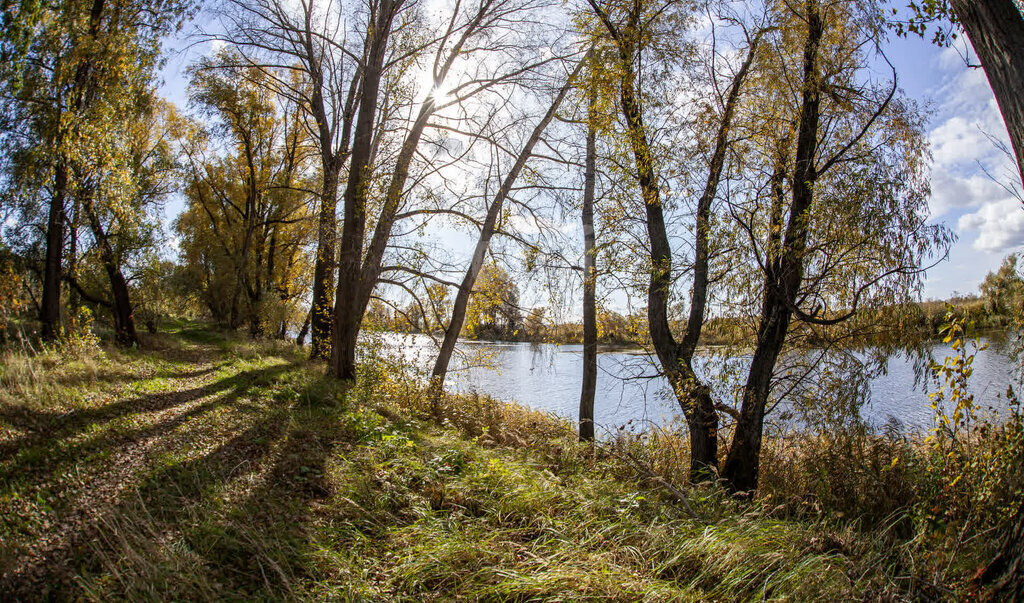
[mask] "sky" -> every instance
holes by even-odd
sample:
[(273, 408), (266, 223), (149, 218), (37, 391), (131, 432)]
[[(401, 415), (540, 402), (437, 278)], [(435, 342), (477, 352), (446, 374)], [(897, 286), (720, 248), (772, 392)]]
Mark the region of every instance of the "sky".
[(1020, 249), (1024, 241), (1024, 207), (1006, 187), (1020, 191), (1021, 183), (1015, 164), (999, 147), (995, 140), (1009, 148), (1008, 135), (983, 69), (968, 67), (965, 56), (977, 63), (972, 50), (968, 56), (966, 42), (944, 50), (919, 39), (890, 39), (886, 53), (896, 68), (900, 84), (908, 96), (921, 102), (931, 113), (927, 128), (933, 158), (930, 207), (933, 221), (944, 223), (959, 236), (949, 253), (949, 259), (928, 271), (923, 294), (925, 298), (945, 299), (956, 293), (975, 293), (987, 273), (996, 269), (1005, 256)]
[[(940, 48), (922, 39), (900, 39), (893, 36), (885, 46), (885, 53), (896, 69), (900, 87), (928, 111), (927, 133), (933, 158), (931, 173), (931, 221), (943, 223), (958, 235), (947, 260), (928, 270), (922, 295), (926, 299), (946, 299), (956, 294), (976, 293), (986, 274), (996, 269), (1007, 254), (1020, 250), (1024, 243), (1024, 207), (1008, 188), (1020, 191), (1021, 183), (1015, 164), (1000, 148), (1000, 143), (1009, 149), (1007, 132), (983, 69), (969, 67), (977, 59), (964, 40), (950, 48)], [(187, 65), (210, 48), (205, 44), (188, 48), (185, 41), (170, 46), (172, 54), (163, 71), (162, 95), (184, 108), (187, 103)], [(172, 199), (164, 210), (169, 221), (184, 208), (181, 199)], [(468, 245), (469, 237), (459, 237), (466, 240), (452, 243), (456, 245)]]

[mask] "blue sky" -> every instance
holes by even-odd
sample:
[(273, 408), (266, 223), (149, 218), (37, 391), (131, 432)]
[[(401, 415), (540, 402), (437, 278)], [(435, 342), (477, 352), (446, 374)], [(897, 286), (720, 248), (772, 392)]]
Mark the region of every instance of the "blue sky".
[[(959, 235), (946, 260), (928, 272), (923, 293), (924, 298), (945, 299), (957, 292), (974, 294), (987, 273), (998, 267), (1004, 257), (1024, 245), (1024, 208), (1004, 186), (1020, 188), (1020, 180), (1014, 164), (999, 148), (998, 141), (1009, 146), (1006, 130), (983, 70), (968, 67), (964, 57), (975, 58), (965, 41), (952, 48), (940, 48), (920, 39), (898, 39), (893, 36), (886, 46), (886, 53), (896, 69), (901, 88), (928, 109), (930, 116), (927, 128), (933, 156), (931, 212), (932, 220), (944, 223)], [(182, 107), (186, 107), (187, 97), (185, 71), (189, 62), (210, 48), (205, 43), (187, 50), (181, 42), (164, 69), (162, 95)], [(167, 205), (166, 216), (172, 220), (182, 209), (181, 199), (174, 199)]]
[[(931, 179), (932, 193), (930, 204), (932, 220), (943, 222), (957, 233), (958, 240), (951, 249), (948, 260), (929, 271), (924, 292), (926, 298), (945, 299), (955, 292), (973, 293), (988, 272), (998, 267), (1004, 257), (1024, 245), (1024, 208), (1003, 186), (1020, 188), (1020, 179), (1014, 164), (992, 139), (1009, 146), (1007, 132), (983, 70), (969, 67), (965, 61), (968, 46), (962, 42), (956, 47), (941, 49), (919, 39), (892, 39), (886, 52), (896, 68), (901, 88), (931, 110), (928, 132), (933, 158)], [(971, 63), (977, 63), (972, 50)]]

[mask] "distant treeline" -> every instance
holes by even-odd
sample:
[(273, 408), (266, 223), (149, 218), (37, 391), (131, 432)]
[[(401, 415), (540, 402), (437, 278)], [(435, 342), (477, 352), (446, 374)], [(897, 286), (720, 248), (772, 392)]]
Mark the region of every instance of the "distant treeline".
[[(874, 309), (859, 316), (864, 325), (858, 338), (867, 343), (938, 338), (949, 313), (966, 318), (975, 332), (1007, 330), (1024, 312), (1024, 280), (1019, 271), (1017, 254), (1011, 254), (1003, 262), (999, 269), (987, 275), (976, 294), (956, 294), (945, 300), (927, 300), (905, 306)], [(506, 271), (492, 264), (485, 267), (482, 276), (483, 285), (473, 295), (462, 337), (467, 339), (566, 344), (583, 344), (583, 325), (581, 321), (556, 322), (548, 318), (549, 309), (545, 307), (526, 309), (520, 308), (518, 286)], [(439, 286), (429, 294), (423, 306), (411, 301), (407, 307), (397, 310), (382, 303), (371, 304), (367, 319), (374, 327), (400, 332), (443, 334), (443, 317), (447, 316), (449, 301)], [(600, 306), (597, 312), (598, 341), (601, 345), (615, 347), (650, 347), (650, 339), (645, 308), (625, 314)], [(702, 346), (751, 345), (756, 339), (756, 320), (744, 317), (716, 317), (708, 320), (702, 331)], [(828, 328), (803, 326), (804, 335), (812, 342), (827, 340)], [(677, 307), (669, 323), (677, 333), (685, 332), (685, 311)]]

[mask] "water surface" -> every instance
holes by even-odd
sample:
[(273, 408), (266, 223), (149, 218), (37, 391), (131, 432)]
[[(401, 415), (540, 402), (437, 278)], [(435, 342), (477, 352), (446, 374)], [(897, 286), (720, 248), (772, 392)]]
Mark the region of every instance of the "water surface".
[[(577, 421), (582, 375), (582, 345), (461, 341), (447, 383), (448, 387), (461, 392), (476, 392)], [(657, 360), (639, 350), (604, 351), (598, 355), (598, 375), (595, 402), (595, 420), (601, 429), (611, 430), (623, 427), (642, 430), (651, 425), (662, 425), (681, 419), (681, 412), (664, 378), (658, 375)], [(920, 379), (921, 360), (903, 355), (889, 358), (885, 372), (869, 379), (869, 399), (860, 409), (861, 416), (877, 426), (895, 419), (905, 429), (915, 430), (926, 429), (932, 425), (933, 412), (928, 394), (939, 389), (933, 379)], [(977, 353), (969, 388), (986, 413), (989, 406), (997, 412), (1007, 406), (1005, 392), (1011, 384), (1017, 389), (1016, 373), (1006, 338), (989, 338), (988, 347)], [(728, 400), (743, 378), (749, 357), (738, 357), (699, 362), (701, 370), (714, 381), (717, 400)], [(395, 336), (388, 340), (403, 349), (408, 360), (421, 367), (430, 367), (436, 354), (436, 345), (426, 336)], [(934, 344), (929, 351), (940, 362), (953, 351), (948, 345)], [(784, 420), (786, 408), (784, 403), (774, 413), (779, 420)]]

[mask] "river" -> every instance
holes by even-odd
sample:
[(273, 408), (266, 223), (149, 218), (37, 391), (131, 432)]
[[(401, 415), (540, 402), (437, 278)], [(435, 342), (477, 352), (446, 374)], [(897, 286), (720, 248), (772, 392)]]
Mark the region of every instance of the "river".
[[(582, 374), (582, 346), (526, 343), (460, 341), (447, 384), (449, 388), (462, 392), (476, 392), (577, 421)], [(594, 417), (600, 432), (623, 428), (638, 431), (679, 420), (681, 413), (665, 379), (657, 374), (656, 360), (641, 351), (603, 351), (598, 356), (598, 375)], [(880, 425), (891, 422), (906, 430), (924, 430), (932, 425), (933, 411), (927, 393), (939, 389), (933, 380), (914, 378), (921, 363), (904, 355), (889, 357), (885, 371), (865, 381), (864, 396), (858, 406), (862, 417), (871, 424)], [(982, 339), (989, 346), (977, 352), (969, 389), (982, 408), (982, 414), (1004, 411), (1007, 407), (1005, 393), (1008, 386), (1019, 387), (1007, 337)], [(749, 357), (739, 356), (713, 361), (705, 359), (697, 370), (714, 381), (717, 398), (728, 400), (742, 380)], [(429, 337), (392, 335), (386, 341), (402, 351), (408, 361), (422, 370), (433, 362), (436, 347)], [(794, 424), (793, 410), (786, 402), (773, 412), (777, 422)], [(932, 344), (931, 355), (940, 362), (954, 352), (947, 344)], [(832, 375), (838, 390), (847, 390), (841, 376)]]

